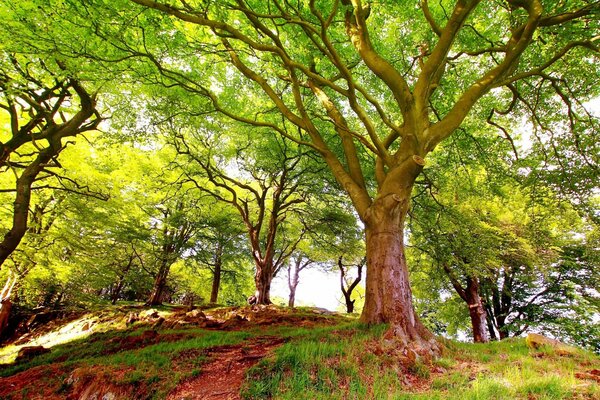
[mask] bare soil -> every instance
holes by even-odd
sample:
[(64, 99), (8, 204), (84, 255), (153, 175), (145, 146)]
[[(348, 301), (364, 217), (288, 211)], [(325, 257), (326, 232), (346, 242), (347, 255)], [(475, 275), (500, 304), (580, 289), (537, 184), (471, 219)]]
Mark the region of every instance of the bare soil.
[(275, 348), (284, 343), (284, 339), (277, 337), (260, 337), (251, 339), (253, 342), (247, 342), (237, 345), (222, 346), (209, 349), (207, 353), (211, 360), (203, 365), (199, 375), (182, 383), (168, 395), (167, 400), (213, 399), (234, 400), (240, 399), (239, 392), (247, 370), (256, 364), (265, 357)]

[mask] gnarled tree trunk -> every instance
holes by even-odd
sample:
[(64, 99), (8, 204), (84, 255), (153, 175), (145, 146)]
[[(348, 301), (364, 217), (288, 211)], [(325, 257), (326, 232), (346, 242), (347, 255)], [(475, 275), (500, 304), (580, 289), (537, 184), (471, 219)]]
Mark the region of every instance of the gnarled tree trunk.
[(489, 341), (486, 324), (486, 312), (483, 306), (481, 298), (479, 294), (479, 283), (477, 278), (473, 277), (474, 278), (467, 278), (467, 286), (465, 291), (472, 327), (474, 343), (485, 343)]
[(171, 264), (166, 260), (162, 260), (160, 268), (155, 278), (152, 292), (146, 304), (150, 306), (161, 305), (162, 301), (163, 294), (166, 287), (168, 274), (169, 274)]
[(374, 324), (387, 322), (391, 324), (389, 335), (400, 341), (402, 346), (410, 348), (418, 353), (428, 354), (432, 352), (436, 353), (438, 349), (432, 334), (423, 326), (415, 312), (412, 300), (412, 292), (410, 287), (408, 270), (404, 250), (403, 223), (408, 210), (408, 196), (403, 198), (395, 194), (391, 194), (377, 200), (371, 207), (366, 229), (367, 275), (366, 280), (366, 300), (361, 317), (362, 322)]
[(255, 278), (256, 292), (255, 294), (257, 299), (256, 303), (266, 305), (271, 304), (270, 296), (270, 292), (271, 284), (273, 277), (273, 267), (269, 263), (265, 263), (260, 265), (257, 262), (256, 269)]

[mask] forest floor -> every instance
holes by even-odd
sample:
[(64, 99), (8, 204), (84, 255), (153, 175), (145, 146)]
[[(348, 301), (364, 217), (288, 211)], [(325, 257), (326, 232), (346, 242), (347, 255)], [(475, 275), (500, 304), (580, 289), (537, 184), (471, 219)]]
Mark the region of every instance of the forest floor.
[[(41, 399), (88, 399), (105, 400), (128, 399), (493, 399), (600, 399), (600, 356), (580, 350), (566, 355), (549, 348), (533, 350), (527, 347), (524, 339), (512, 339), (483, 345), (462, 343), (440, 339), (444, 345), (443, 357), (431, 362), (419, 361), (411, 365), (400, 362), (394, 350), (384, 338), (385, 326), (368, 327), (357, 323), (354, 318), (317, 309), (301, 308), (294, 310), (272, 306), (264, 307), (221, 308), (190, 311), (176, 307), (149, 309), (138, 306), (121, 306), (41, 324), (31, 331), (0, 348), (0, 400)], [(31, 346), (41, 346), (51, 351), (38, 355), (16, 357), (20, 353), (41, 351)]]

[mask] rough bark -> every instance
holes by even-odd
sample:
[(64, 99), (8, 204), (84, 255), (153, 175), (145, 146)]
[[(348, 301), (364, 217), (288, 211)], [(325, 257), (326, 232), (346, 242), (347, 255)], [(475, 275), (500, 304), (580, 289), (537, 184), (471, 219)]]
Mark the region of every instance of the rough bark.
[(480, 289), (479, 279), (474, 276), (467, 276), (465, 286), (463, 286), (449, 265), (443, 263), (443, 268), (446, 274), (449, 278), (455, 290), (462, 300), (467, 304), (471, 321), (474, 342), (484, 343), (489, 341), (488, 332), (486, 328), (487, 318), (487, 314), (479, 293)]
[(472, 327), (474, 343), (485, 343), (489, 341), (489, 338), (486, 327), (486, 320), (487, 322), (486, 314), (479, 292), (479, 282), (477, 278), (467, 278), (467, 286), (465, 291)]
[(219, 260), (215, 262), (213, 272), (212, 288), (211, 289), (210, 303), (216, 304), (218, 301), (218, 296), (220, 288), (221, 277), (222, 269), (222, 262), (220, 258)]
[(403, 230), (404, 220), (408, 210), (409, 190), (403, 198), (395, 193), (377, 199), (371, 208), (371, 212), (367, 221), (366, 230), (367, 271), (366, 284), (366, 299), (361, 317), (361, 321), (369, 324), (390, 323), (390, 329), (387, 335), (392, 337), (399, 341), (402, 347), (424, 355), (434, 355), (439, 352), (439, 348), (430, 332), (426, 329), (417, 316), (413, 305), (407, 265), (404, 250), (404, 234)]
[(166, 287), (168, 274), (169, 274), (171, 264), (166, 260), (162, 260), (160, 268), (155, 278), (153, 289), (149, 298), (146, 304), (150, 306), (161, 305), (162, 301), (163, 294)]
[(256, 292), (256, 304), (268, 305), (272, 303), (270, 299), (270, 290), (271, 284), (273, 277), (273, 269), (271, 265), (267, 263), (268, 264), (257, 265), (256, 270), (255, 278)]

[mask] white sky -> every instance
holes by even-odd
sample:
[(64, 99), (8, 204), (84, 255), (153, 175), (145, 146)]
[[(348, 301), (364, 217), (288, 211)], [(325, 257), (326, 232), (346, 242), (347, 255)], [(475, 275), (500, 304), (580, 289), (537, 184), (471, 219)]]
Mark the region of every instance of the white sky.
[[(339, 306), (342, 295), (339, 283), (339, 275), (335, 273), (326, 273), (321, 270), (309, 268), (301, 271), (299, 282), (296, 293), (296, 306), (314, 306), (324, 308), (334, 312)], [(280, 271), (281, 276), (274, 277), (271, 289), (271, 298), (277, 297), (285, 299), (287, 306), (287, 301), (289, 297), (289, 290), (285, 271)]]

